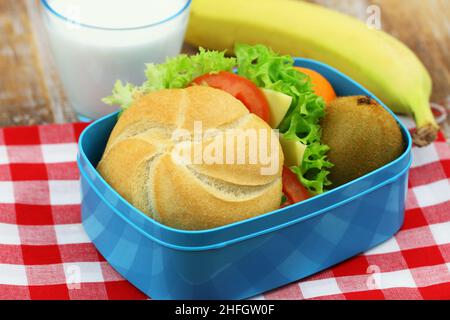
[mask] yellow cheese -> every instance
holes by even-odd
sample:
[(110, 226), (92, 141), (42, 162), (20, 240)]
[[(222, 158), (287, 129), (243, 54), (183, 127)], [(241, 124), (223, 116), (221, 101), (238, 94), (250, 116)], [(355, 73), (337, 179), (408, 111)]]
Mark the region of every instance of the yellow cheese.
[(303, 157), (307, 146), (299, 141), (291, 140), (286, 139), (281, 133), (280, 136), (280, 143), (282, 147), (284, 156), (284, 164), (289, 167), (294, 166), (300, 166), (302, 163)]
[(269, 125), (274, 129), (278, 127), (285, 116), (292, 102), (292, 97), (283, 93), (268, 89), (261, 89), (267, 100), (268, 100), (270, 112), (270, 118)]

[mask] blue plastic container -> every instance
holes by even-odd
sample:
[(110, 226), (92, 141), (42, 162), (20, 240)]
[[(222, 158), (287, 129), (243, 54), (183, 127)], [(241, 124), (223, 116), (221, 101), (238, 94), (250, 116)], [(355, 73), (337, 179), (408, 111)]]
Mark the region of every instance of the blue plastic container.
[[(411, 162), (411, 138), (406, 128), (392, 115), (400, 124), (406, 146), (405, 151), (397, 160), (367, 175), (326, 193), (303, 202), (250, 219), (218, 228), (200, 231), (183, 231), (164, 226), (135, 209), (106, 183), (95, 168), (102, 155), (109, 135), (116, 122), (117, 112), (92, 123), (80, 136), (78, 162), (81, 175), (82, 197), (82, 219), (85, 230), (99, 251), (118, 272), (150, 297), (157, 299), (239, 299), (251, 297), (316, 273), (369, 249), (392, 237), (403, 224), (408, 173)], [(335, 69), (321, 63), (305, 59), (296, 59), (296, 65), (314, 69), (326, 77), (331, 83), (339, 96), (351, 95), (373, 95), (361, 86)]]

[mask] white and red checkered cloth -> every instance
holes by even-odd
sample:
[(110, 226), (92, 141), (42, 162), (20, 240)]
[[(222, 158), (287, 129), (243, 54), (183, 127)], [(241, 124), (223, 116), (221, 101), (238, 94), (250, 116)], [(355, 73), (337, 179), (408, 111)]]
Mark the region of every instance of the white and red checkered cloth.
[[(85, 124), (54, 125), (0, 129), (0, 299), (146, 299), (145, 295), (136, 289), (113, 270), (90, 242), (80, 222), (80, 208), (79, 173), (75, 162), (77, 150), (76, 141)], [(450, 299), (450, 150), (442, 134), (435, 143), (425, 148), (413, 148), (413, 166), (411, 170), (405, 223), (402, 229), (395, 237), (376, 248), (316, 275), (265, 294), (256, 298), (277, 299)]]

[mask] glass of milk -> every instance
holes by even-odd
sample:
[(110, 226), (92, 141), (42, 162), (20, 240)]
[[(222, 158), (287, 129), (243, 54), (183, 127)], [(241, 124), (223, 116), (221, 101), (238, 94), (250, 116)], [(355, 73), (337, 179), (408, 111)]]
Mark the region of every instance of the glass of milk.
[(42, 0), (42, 12), (59, 73), (65, 91), (71, 104), (81, 120), (90, 120), (99, 118), (114, 111), (112, 107), (104, 104), (101, 99), (111, 94), (114, 83), (118, 80), (140, 85), (144, 80), (145, 63), (163, 63), (167, 57), (175, 56), (180, 53), (188, 19), (191, 0)]

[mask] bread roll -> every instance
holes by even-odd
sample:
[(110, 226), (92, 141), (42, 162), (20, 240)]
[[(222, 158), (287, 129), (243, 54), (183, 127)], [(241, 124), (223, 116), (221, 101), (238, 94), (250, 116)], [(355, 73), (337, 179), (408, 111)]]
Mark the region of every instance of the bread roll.
[[(283, 161), (283, 155), (277, 137), (266, 123), (254, 114), (250, 114), (245, 106), (238, 100), (224, 91), (202, 86), (194, 86), (184, 89), (175, 89), (158, 91), (141, 97), (122, 114), (112, 132), (102, 158), (97, 167), (98, 171), (113, 188), (129, 202), (144, 213), (165, 225), (178, 229), (195, 230), (214, 228), (272, 211), (279, 207), (282, 194), (282, 185), (281, 176)], [(245, 150), (243, 155), (236, 139), (234, 145), (224, 143), (229, 134), (235, 134), (237, 139), (242, 138), (248, 128), (256, 132), (267, 131), (266, 137), (258, 135), (256, 145), (250, 143), (248, 139), (240, 140)], [(230, 161), (223, 156), (223, 161), (195, 161), (195, 154), (204, 155), (206, 153), (195, 153), (196, 147), (204, 152), (214, 150), (208, 154), (216, 156), (232, 154)], [(266, 159), (253, 157), (255, 150), (267, 154)], [(203, 134), (209, 130), (209, 135), (195, 136), (200, 122)], [(184, 155), (192, 161), (180, 161), (179, 157)], [(174, 132), (184, 132), (184, 135), (174, 135)], [(241, 163), (237, 163), (239, 151)], [(274, 167), (264, 172), (270, 166)]]

